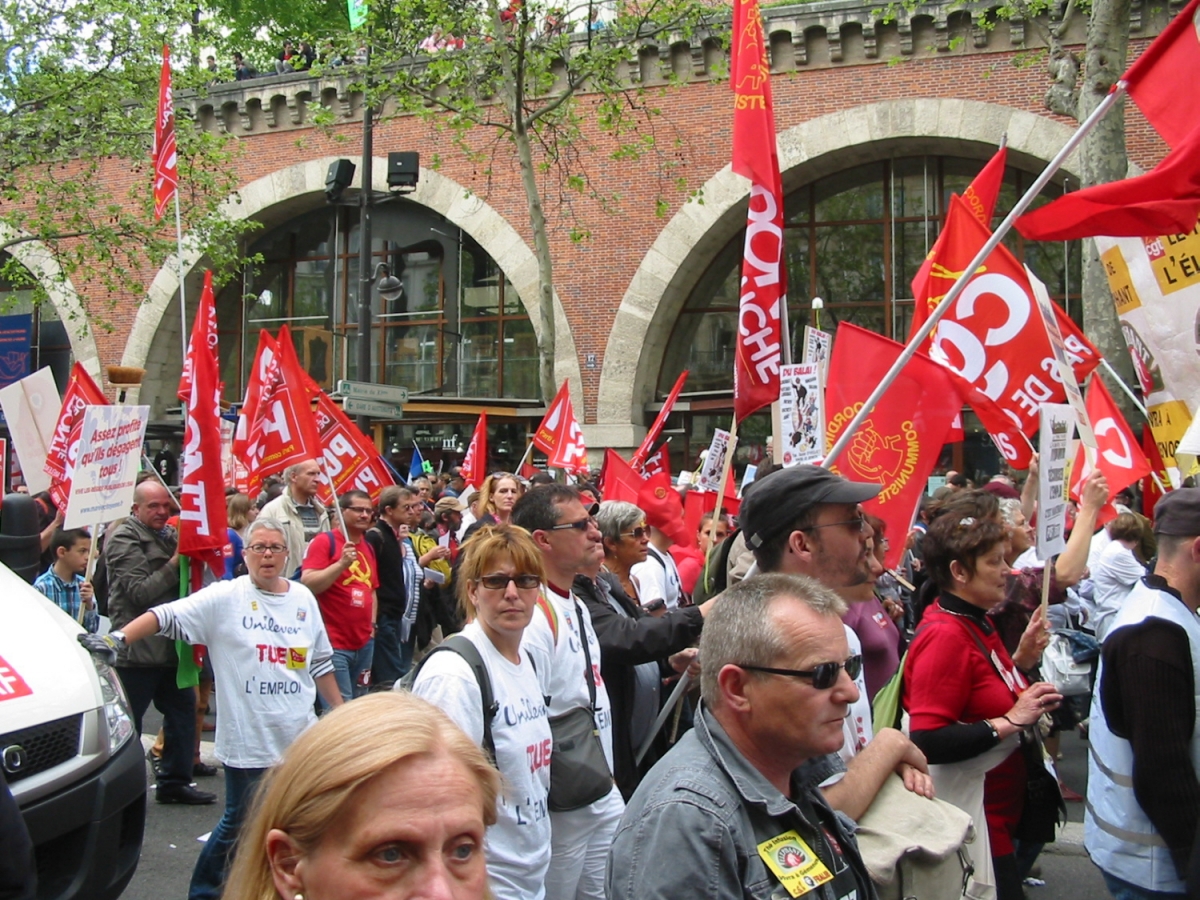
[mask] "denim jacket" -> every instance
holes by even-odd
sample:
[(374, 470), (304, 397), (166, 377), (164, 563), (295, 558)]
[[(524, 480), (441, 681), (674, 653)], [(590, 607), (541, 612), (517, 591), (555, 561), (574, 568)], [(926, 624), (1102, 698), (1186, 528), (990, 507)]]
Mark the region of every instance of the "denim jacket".
[(805, 767), (794, 774), (793, 783), (811, 803), (820, 822), (810, 822), (790, 799), (784, 796), (743, 757), (708, 709), (703, 706), (694, 726), (650, 772), (629, 801), (610, 852), (607, 876), (608, 900), (676, 900), (680, 897), (767, 900), (790, 896), (767, 867), (758, 853), (758, 844), (792, 828), (810, 843), (818, 825), (842, 850), (841, 863), (820, 857), (829, 868), (845, 875), (847, 865), (857, 888), (835, 892), (832, 881), (803, 894), (812, 900), (873, 900), (876, 896), (853, 836), (853, 823), (831, 809), (816, 786), (823, 773)]

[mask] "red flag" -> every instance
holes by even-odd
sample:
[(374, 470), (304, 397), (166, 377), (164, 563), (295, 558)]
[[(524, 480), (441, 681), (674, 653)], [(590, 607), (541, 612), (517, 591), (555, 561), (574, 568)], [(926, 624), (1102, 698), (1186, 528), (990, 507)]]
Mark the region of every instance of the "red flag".
[[(1110, 502), (1119, 491), (1148, 476), (1151, 470), (1151, 466), (1118, 407), (1099, 377), (1093, 377), (1087, 391), (1086, 404), (1098, 446), (1095, 465), (1105, 476), (1109, 489), (1109, 504), (1098, 519), (1097, 524), (1102, 524), (1117, 515)], [(1081, 485), (1094, 468), (1087, 463), (1084, 447), (1081, 443), (1072, 469), (1070, 495), (1078, 499)]]
[(647, 458), (643, 466), (642, 471), (646, 477), (650, 477), (659, 473), (664, 472), (670, 475), (668, 442), (663, 443), (651, 456)]
[(108, 399), (80, 363), (75, 362), (43, 468), (44, 472), (52, 478), (50, 493), (57, 508), (66, 511), (81, 434), (85, 407), (91, 405), (109, 405)]
[(565, 379), (534, 435), (532, 441), (535, 446), (547, 453), (549, 467), (560, 468), (576, 476), (587, 472), (586, 448), (581, 429), (574, 414), (567, 383)]
[(638, 495), (647, 480), (611, 448), (606, 448), (601, 483), (602, 499), (638, 503)]
[(322, 465), (322, 478), (318, 485), (318, 500), (327, 505), (332, 504), (338, 495), (352, 489), (366, 491), (373, 502), (377, 500), (384, 487), (395, 482), (391, 472), (371, 439), (362, 433), (338, 405), (306, 373), (300, 370), (310, 401), (315, 402), (314, 419), (321, 451)]
[(486, 476), (488, 452), (487, 447), (487, 424), (486, 411), (482, 411), (475, 427), (471, 441), (460, 468), (462, 476), (467, 484), (476, 489), (480, 488)]
[[(1188, 233), (1194, 229), (1200, 212), (1200, 126), (1178, 143), (1152, 171), (1140, 176), (1094, 186), (1068, 194), (1017, 219), (1015, 226), (1026, 239), (1048, 241), (1071, 240), (1098, 235), (1144, 237)], [(1196, 105), (1188, 102), (1179, 105), (1190, 107)]]
[(646, 460), (663, 429), (689, 374), (687, 369), (678, 376), (677, 380), (641, 444), (631, 458), (630, 465), (637, 469), (644, 468)]
[(528, 480), (541, 471), (529, 462), (523, 462), (518, 473), (521, 477)]
[(164, 44), (154, 141), (152, 150), (153, 172), (153, 190), (156, 219), (161, 219), (171, 198), (176, 194), (178, 182), (175, 120), (168, 47)]
[[(181, 469), (181, 484), (179, 524), (179, 552), (201, 562), (206, 562), (217, 578), (224, 574), (223, 549), (228, 542), (227, 512), (220, 452), (220, 387), (216, 321), (211, 272), (207, 270), (180, 383), (179, 394), (186, 411), (185, 433)], [(201, 566), (195, 566), (195, 575), (199, 575)]]
[[(1006, 146), (1001, 146), (966, 189), (961, 199), (975, 218), (989, 230), (996, 202), (1002, 185), (1007, 153)], [(918, 312), (914, 312), (912, 333), (916, 332), (949, 289), (953, 282), (945, 283), (942, 291), (934, 297), (930, 289), (931, 272), (938, 263), (938, 258), (946, 231), (942, 230), (914, 278), (912, 283), (913, 295)], [(921, 348), (927, 351), (928, 342)]]
[(734, 414), (737, 422), (779, 398), (782, 336), (779, 305), (786, 302), (785, 270), (782, 265), (783, 197), (777, 152), (772, 93), (758, 0), (734, 0), (731, 84), (735, 92), (732, 171), (751, 180), (743, 261), (734, 372)]
[(690, 541), (683, 519), (683, 506), (678, 494), (672, 485), (669, 476), (663, 473), (646, 479), (638, 493), (635, 503), (645, 514), (648, 523), (664, 533), (675, 543), (686, 544), (695, 542), (697, 533), (693, 530), (690, 535)]
[(1126, 72), (1123, 77), (1129, 94), (1155, 129), (1171, 147), (1175, 147), (1200, 125), (1200, 107), (1187, 99), (1186, 83), (1192, 83), (1196, 73), (1200, 71), (1200, 0), (1191, 0)]
[[(1032, 446), (1021, 430), (1022, 424), (1016, 417), (1004, 411), (981, 390), (952, 373), (952, 380), (964, 403), (970, 406), (980, 420), (993, 443), (1009, 465), (1018, 470), (1028, 469), (1032, 459)], [(947, 443), (955, 441), (953, 431), (947, 438)]]
[(1158, 500), (1164, 495), (1151, 475), (1158, 475), (1158, 480), (1164, 487), (1170, 483), (1162, 456), (1152, 430), (1148, 424), (1142, 424), (1142, 449), (1151, 467), (1151, 474), (1142, 481), (1142, 514), (1152, 519), (1154, 508)]
[[(919, 353), (908, 362), (830, 469), (853, 481), (878, 483), (884, 487), (878, 496), (861, 505), (885, 521), (891, 534), (907, 534), (917, 506), (962, 402), (947, 370)], [(828, 443), (831, 447), (901, 353), (902, 345), (866, 329), (843, 322), (839, 325), (830, 364), (826, 398)], [(889, 568), (898, 565), (904, 542), (896, 541), (884, 562)]]
[[(690, 491), (684, 497), (684, 540), (679, 542), (687, 546), (695, 546), (701, 519), (704, 513), (714, 511), (716, 507), (717, 491)], [(724, 501), (721, 505), (725, 515), (736, 516), (740, 509), (741, 500), (730, 492), (731, 482), (727, 487)]]
[[(1065, 391), (1057, 379), (1057, 370), (1049, 340), (1037, 307), (1025, 269), (1002, 244), (986, 260), (936, 328), (929, 356), (952, 370), (1005, 413), (1024, 434), (1032, 434), (1038, 426), (1038, 403), (1065, 401)], [(972, 214), (960, 198), (952, 198), (939, 253), (939, 267), (931, 274), (931, 293), (943, 296), (991, 234)], [(1068, 317), (1056, 306), (1057, 319), (1076, 378), (1082, 381), (1099, 363), (1100, 354)]]

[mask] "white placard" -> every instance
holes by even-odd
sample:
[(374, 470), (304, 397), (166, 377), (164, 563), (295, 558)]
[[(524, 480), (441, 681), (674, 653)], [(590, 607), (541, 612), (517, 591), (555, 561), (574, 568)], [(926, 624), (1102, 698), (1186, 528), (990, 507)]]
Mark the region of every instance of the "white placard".
[(806, 325), (804, 331), (804, 349), (802, 363), (816, 363), (820, 366), (821, 385), (827, 384), (828, 369), (831, 352), (832, 334)]
[(739, 491), (739, 495), (745, 491), (748, 485), (755, 480), (757, 472), (757, 465), (753, 464), (748, 464), (745, 469)]
[(140, 466), (144, 437), (149, 415), (149, 406), (87, 406), (85, 412), (64, 527), (73, 528), (98, 525), (128, 515)]
[(730, 433), (720, 429), (715, 429), (711, 443), (696, 483), (699, 489), (705, 491), (717, 491), (728, 452)]
[(45, 367), (0, 390), (0, 405), (3, 409), (13, 447), (21, 466), (23, 478), (31, 494), (50, 489), (50, 477), (42, 470), (52, 438), (62, 403), (50, 368)]
[(1067, 467), (1071, 456), (1070, 452), (1076, 414), (1069, 404), (1040, 404), (1038, 508), (1036, 542), (1038, 558), (1046, 560), (1062, 552), (1066, 544), (1065, 535), (1067, 496)]
[(781, 433), (783, 438), (782, 465), (787, 468), (802, 463), (819, 463), (825, 455), (825, 425), (822, 380), (819, 362), (780, 366), (780, 405)]

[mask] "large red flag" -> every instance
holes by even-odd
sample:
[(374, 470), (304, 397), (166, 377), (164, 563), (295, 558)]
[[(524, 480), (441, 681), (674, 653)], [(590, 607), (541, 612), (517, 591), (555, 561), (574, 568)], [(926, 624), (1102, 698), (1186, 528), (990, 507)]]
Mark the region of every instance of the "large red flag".
[[(1064, 241), (1099, 235), (1119, 237), (1155, 237), (1160, 235), (1188, 233), (1194, 229), (1200, 212), (1200, 125), (1190, 135), (1180, 141), (1152, 171), (1140, 176), (1090, 187), (1066, 195), (1017, 219), (1015, 226), (1027, 240)], [(1197, 106), (1189, 101), (1180, 106)]]
[[(989, 228), (1003, 180), (1007, 154), (1006, 146), (1001, 146), (972, 181), (962, 196), (962, 201), (980, 223)], [(935, 296), (930, 290), (931, 273), (937, 264), (945, 230), (943, 230), (913, 279), (912, 286), (916, 309), (912, 329), (913, 334), (938, 304), (952, 283), (944, 283), (944, 289)], [(921, 348), (927, 350), (928, 342)]]
[(108, 405), (108, 399), (80, 363), (76, 362), (73, 367), (44, 465), (42, 470), (51, 477), (50, 493), (57, 508), (66, 511), (83, 424), (85, 406), (94, 405)]
[[(714, 511), (716, 507), (717, 492), (690, 490), (684, 497), (684, 540), (680, 542), (688, 546), (695, 546), (701, 519), (704, 513)], [(724, 514), (736, 517), (740, 509), (741, 500), (729, 491), (733, 488), (732, 478), (727, 486), (725, 498), (721, 505)]]
[(575, 476), (588, 472), (586, 450), (582, 431), (574, 414), (569, 392), (568, 383), (565, 379), (549, 407), (545, 416), (535, 432), (532, 441), (534, 445), (545, 452), (548, 457), (547, 466), (562, 469)]
[(782, 263), (783, 219), (783, 197), (777, 152), (771, 85), (758, 0), (734, 0), (731, 84), (735, 92), (732, 170), (751, 181), (743, 261), (734, 372), (734, 415), (737, 422), (779, 398), (782, 336), (779, 305), (786, 302), (785, 272)]
[[(1158, 485), (1167, 486), (1170, 482), (1162, 456), (1152, 430), (1148, 424), (1142, 424), (1142, 449), (1151, 467), (1151, 473), (1142, 481), (1142, 514), (1151, 519), (1156, 502), (1163, 496), (1163, 491)], [(1159, 481), (1156, 482), (1152, 475), (1157, 475)]]
[(631, 458), (630, 465), (637, 469), (643, 469), (656, 441), (659, 437), (685, 383), (689, 373), (686, 369), (678, 376), (677, 380), (641, 444)]
[(1192, 83), (1200, 69), (1200, 0), (1191, 0), (1128, 70), (1123, 77), (1129, 94), (1155, 129), (1171, 147), (1175, 147), (1200, 125), (1200, 107), (1190, 97), (1185, 84)]
[[(1059, 381), (1049, 338), (1035, 303), (1026, 269), (1000, 244), (985, 261), (935, 329), (930, 358), (945, 365), (989, 399), (1025, 434), (1032, 434), (1038, 427), (1038, 403), (1066, 401), (1065, 390)], [(952, 198), (939, 254), (939, 267), (931, 274), (931, 293), (944, 295), (989, 237), (991, 232), (976, 219), (960, 198)], [(1077, 379), (1081, 381), (1099, 364), (1100, 354), (1069, 318), (1055, 305), (1056, 318)]]
[(480, 488), (486, 476), (488, 454), (487, 443), (487, 422), (486, 411), (481, 411), (465, 456), (460, 468), (462, 476), (467, 484), (476, 489)]
[(648, 523), (664, 533), (675, 543), (687, 545), (696, 541), (696, 530), (689, 534), (684, 523), (684, 510), (679, 495), (671, 483), (670, 477), (665, 473), (660, 473), (644, 480), (635, 502), (645, 514)]
[(603, 500), (621, 501), (637, 503), (639, 494), (646, 480), (612, 448), (606, 448), (602, 471), (602, 479), (600, 484)]
[(314, 417), (322, 456), (322, 478), (318, 485), (318, 499), (327, 506), (335, 502), (336, 496), (353, 489), (365, 491), (375, 503), (385, 486), (395, 483), (391, 472), (372, 441), (362, 433), (344, 412), (307, 373), (300, 370), (310, 401), (315, 404)]
[[(878, 483), (884, 487), (876, 497), (861, 505), (885, 521), (890, 534), (906, 534), (962, 401), (947, 370), (919, 353), (907, 363), (859, 429), (847, 447), (829, 468), (852, 481)], [(831, 359), (826, 397), (828, 445), (832, 446), (904, 349), (898, 342), (842, 321), (838, 328)], [(904, 542), (895, 541), (884, 563), (890, 568), (898, 565)]]
[[(1092, 378), (1087, 392), (1086, 405), (1098, 445), (1094, 464), (1105, 476), (1109, 489), (1109, 504), (1118, 492), (1150, 474), (1151, 466), (1138, 441), (1099, 376)], [(1093, 466), (1088, 464), (1084, 449), (1081, 442), (1072, 469), (1070, 491), (1072, 497), (1078, 497), (1083, 482), (1093, 470)], [(1115, 517), (1116, 511), (1109, 505), (1100, 515), (1097, 525)]]
[[(207, 270), (180, 383), (179, 398), (183, 401), (186, 417), (182, 463), (179, 526), (179, 553), (206, 563), (218, 578), (224, 573), (223, 549), (228, 541), (227, 512), (221, 461), (219, 360), (217, 353), (217, 330), (211, 272)], [(195, 566), (194, 575), (199, 576), (202, 568)]]
[(168, 47), (164, 44), (160, 81), (159, 97), (152, 154), (153, 166), (153, 190), (156, 219), (161, 219), (170, 200), (176, 193), (178, 182), (175, 120)]

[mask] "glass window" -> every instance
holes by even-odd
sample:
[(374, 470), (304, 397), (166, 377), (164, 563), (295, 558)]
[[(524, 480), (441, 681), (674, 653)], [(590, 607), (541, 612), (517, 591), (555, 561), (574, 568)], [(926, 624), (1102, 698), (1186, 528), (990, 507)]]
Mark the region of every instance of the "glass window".
[(31, 317), (31, 338), (28, 365), (29, 373), (44, 367), (50, 368), (60, 393), (66, 389), (74, 359), (65, 325), (61, 321), (56, 307), (45, 296), (33, 275), (5, 252), (0, 252), (0, 271), (8, 267), (11, 278), (0, 272), (0, 316), (27, 315)]

